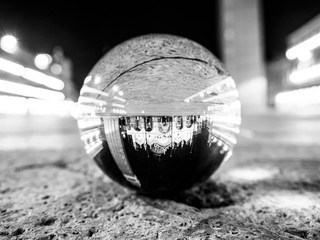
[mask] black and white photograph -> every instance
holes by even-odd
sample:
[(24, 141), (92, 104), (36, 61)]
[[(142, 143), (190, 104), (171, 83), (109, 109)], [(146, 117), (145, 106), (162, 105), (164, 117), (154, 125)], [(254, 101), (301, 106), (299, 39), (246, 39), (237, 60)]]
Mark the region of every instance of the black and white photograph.
[(226, 0), (192, 1), (11, 1), (0, 1), (0, 240), (214, 240), (251, 239), (264, 240), (320, 240), (320, 0)]

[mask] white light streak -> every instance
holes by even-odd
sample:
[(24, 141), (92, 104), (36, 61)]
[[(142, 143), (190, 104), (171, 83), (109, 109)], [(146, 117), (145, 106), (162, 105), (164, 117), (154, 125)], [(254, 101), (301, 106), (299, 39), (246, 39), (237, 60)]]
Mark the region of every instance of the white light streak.
[(211, 123), (211, 126), (226, 130), (236, 134), (239, 134), (240, 132), (240, 131), (239, 127), (231, 127), (221, 124)]
[(299, 61), (301, 62), (310, 61), (308, 60), (312, 59), (312, 53), (309, 51), (305, 51), (301, 53), (298, 57)]
[(125, 105), (114, 103), (112, 103), (112, 106), (121, 108), (125, 108)]
[(310, 51), (320, 46), (320, 33), (317, 34), (291, 48), (286, 51), (286, 57), (291, 60), (292, 60), (298, 57), (306, 51)]
[(88, 75), (90, 76), (87, 76), (84, 80), (84, 84), (85, 84), (89, 83), (92, 79), (92, 76)]
[(226, 135), (226, 134), (222, 132), (215, 129), (211, 129), (211, 131), (213, 134), (214, 135), (221, 138), (227, 142), (234, 144), (238, 143), (237, 142), (236, 138), (233, 136)]
[(0, 70), (4, 71), (17, 76), (21, 76), (26, 79), (33, 82), (43, 85), (55, 90), (62, 90), (64, 87), (64, 82), (61, 80), (45, 74), (41, 72), (29, 68), (25, 68), (24, 66), (2, 58), (0, 58)]
[(113, 99), (123, 102), (126, 102), (126, 100), (117, 96), (114, 96)]
[(100, 139), (90, 144), (85, 146), (85, 147), (87, 154), (91, 154), (93, 156), (97, 153), (98, 153), (103, 149), (102, 145), (102, 141)]
[(241, 123), (241, 118), (236, 116), (217, 116), (219, 115), (215, 116), (211, 119), (209, 120), (214, 123), (231, 124), (240, 125)]
[(228, 77), (212, 85), (205, 89), (194, 94), (190, 96), (183, 100), (186, 102), (188, 102), (192, 99), (198, 96), (203, 97), (205, 93), (208, 94), (212, 93), (213, 92), (219, 88), (219, 92), (220, 90), (222, 85), (226, 85), (228, 87), (232, 86), (231, 87), (235, 88), (235, 83), (232, 77)]
[(29, 68), (25, 68), (25, 70), (22, 76), (24, 78), (28, 80), (36, 83), (41, 84), (55, 90), (62, 90), (64, 87), (64, 82), (61, 80), (57, 78), (47, 75), (35, 70)]
[(46, 100), (34, 99), (32, 98), (28, 99), (23, 97), (0, 96), (0, 113), (7, 114), (25, 114), (27, 113), (37, 115), (48, 115), (67, 116), (71, 115), (71, 112), (74, 106), (74, 102), (70, 101), (50, 100)]
[(67, 116), (71, 114), (72, 109), (74, 106), (74, 102), (70, 101), (58, 101), (46, 100), (32, 99), (28, 99), (29, 105), (29, 113), (36, 115), (50, 115), (63, 116)]
[(0, 70), (4, 71), (17, 76), (21, 76), (24, 72), (24, 67), (21, 65), (5, 59), (1, 58), (0, 59)]
[(278, 93), (275, 98), (277, 106), (285, 105), (298, 106), (308, 106), (318, 104), (320, 104), (320, 87), (318, 86), (313, 86), (315, 87), (301, 89), (285, 92)]
[(313, 79), (319, 77), (320, 77), (320, 64), (318, 64), (308, 68), (296, 71), (290, 74), (289, 79), (292, 83), (297, 84), (302, 84), (308, 82)]
[(215, 116), (212, 120), (212, 122), (215, 122), (227, 124), (231, 124), (240, 125), (241, 123), (241, 117), (236, 116), (232, 116), (233, 115), (229, 116)]
[(223, 160), (223, 163), (227, 162), (231, 157), (233, 153), (232, 154), (232, 150), (229, 150), (225, 156)]
[(0, 91), (3, 92), (20, 95), (22, 96), (31, 97), (49, 100), (64, 100), (65, 97), (63, 93), (59, 92), (31, 86), (26, 85), (18, 83), (14, 83), (9, 81), (3, 80), (0, 79)]

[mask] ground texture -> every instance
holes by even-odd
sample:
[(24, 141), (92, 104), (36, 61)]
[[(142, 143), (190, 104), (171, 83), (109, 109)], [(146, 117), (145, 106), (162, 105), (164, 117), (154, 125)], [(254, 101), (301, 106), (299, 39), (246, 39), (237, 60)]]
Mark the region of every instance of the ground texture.
[[(296, 134), (300, 141), (289, 134), (285, 140), (276, 135), (254, 129), (248, 130), (244, 128), (234, 151), (233, 157), (216, 172), (210, 180), (171, 199), (152, 199), (123, 188), (106, 177), (84, 151), (81, 143), (70, 144), (66, 141), (65, 145), (54, 148), (47, 135), (48, 145), (39, 142), (40, 148), (26, 148), (2, 147), (0, 154), (0, 239), (31, 239), (42, 240), (67, 239), (218, 239), (320, 239), (320, 148), (318, 142), (306, 140), (303, 136)], [(76, 141), (77, 135), (61, 133), (62, 139)], [(285, 132), (279, 135), (285, 137)], [(254, 125), (249, 124), (252, 129)]]

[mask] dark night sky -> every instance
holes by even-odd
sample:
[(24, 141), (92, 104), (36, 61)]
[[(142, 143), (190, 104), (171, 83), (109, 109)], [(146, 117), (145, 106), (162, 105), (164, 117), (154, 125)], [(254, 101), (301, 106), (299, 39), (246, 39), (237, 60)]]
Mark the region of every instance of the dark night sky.
[[(189, 38), (196, 41), (209, 49), (220, 59), (221, 54), (218, 41), (217, 1), (194, 1), (187, 4), (186, 1), (172, 5), (173, 1), (148, 1), (149, 4), (125, 3), (119, 1), (110, 5), (109, 1), (102, 2), (98, 1), (87, 1), (83, 4), (75, 1), (73, 5), (54, 1), (44, 1), (37, 3), (29, 1), (6, 1), (1, 1), (0, 12), (0, 34), (13, 32), (19, 39), (21, 46), (35, 52), (51, 52), (53, 47), (58, 45), (63, 47), (66, 55), (73, 61), (75, 73), (74, 79), (78, 87), (80, 87), (86, 75), (107, 50), (121, 42), (135, 36), (151, 33), (169, 33)], [(262, 18), (264, 22), (264, 29), (265, 55), (267, 62), (285, 50), (285, 37), (297, 28), (320, 12), (320, 0), (297, 1), (289, 0), (262, 0)]]

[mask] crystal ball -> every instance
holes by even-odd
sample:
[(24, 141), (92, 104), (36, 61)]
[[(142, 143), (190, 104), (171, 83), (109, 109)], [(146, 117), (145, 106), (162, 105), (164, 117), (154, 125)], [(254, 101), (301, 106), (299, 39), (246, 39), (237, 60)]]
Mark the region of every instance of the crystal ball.
[(150, 196), (165, 196), (172, 195), (192, 187), (206, 180), (227, 160), (231, 157), (241, 122), (241, 107), (235, 82), (219, 61), (209, 50), (192, 40), (183, 37), (165, 34), (151, 34), (133, 38), (119, 44), (106, 53), (93, 67), (84, 81), (78, 101), (77, 121), (81, 138), (87, 153), (102, 171), (113, 180), (121, 185)]

